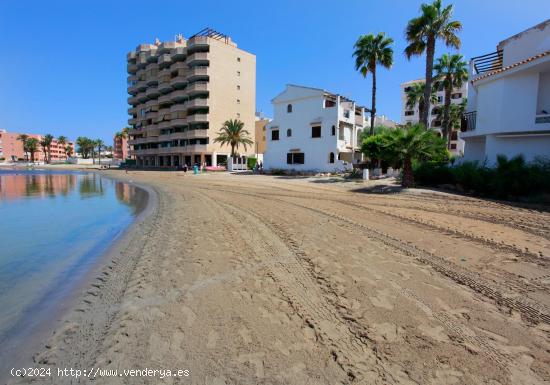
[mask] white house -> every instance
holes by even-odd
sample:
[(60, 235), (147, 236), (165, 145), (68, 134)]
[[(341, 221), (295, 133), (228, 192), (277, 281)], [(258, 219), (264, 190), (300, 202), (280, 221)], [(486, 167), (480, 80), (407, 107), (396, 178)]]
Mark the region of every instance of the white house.
[(365, 114), (365, 108), (359, 106), (353, 101), (340, 95), (330, 93), (322, 89), (293, 85), (287, 85), (285, 90), (272, 100), (274, 111), (274, 119), (266, 127), (266, 133), (267, 141), (264, 156), (264, 168), (268, 170), (278, 169), (302, 171), (339, 172), (353, 168), (352, 163), (361, 162), (362, 156), (358, 147), (358, 136), (366, 125)]
[[(403, 125), (419, 123), (420, 119), (418, 102), (412, 109), (407, 106), (407, 93), (412, 85), (416, 83), (425, 83), (425, 79), (412, 80), (401, 84), (401, 100), (402, 104), (401, 113), (401, 122)], [(441, 88), (436, 91), (437, 101), (431, 105), (429, 113), (428, 120), (431, 128), (441, 134), (442, 132), (442, 122), (439, 118), (439, 114), (444, 105), (445, 93), (445, 89)], [(464, 82), (461, 88), (455, 87), (451, 93), (451, 104), (462, 104), (467, 95), (468, 89), (468, 83)], [(459, 138), (458, 131), (452, 131), (451, 136), (450, 151), (456, 155), (462, 155), (464, 151), (464, 141)]]
[(522, 153), (527, 161), (532, 160), (538, 156), (550, 157), (550, 19), (529, 29), (500, 42), (495, 52), (473, 58), (470, 63), (470, 84), (468, 96), (467, 112), (464, 116), (460, 137), (465, 141), (465, 160), (486, 161), (489, 166), (494, 165), (498, 154), (503, 154), (510, 158)]

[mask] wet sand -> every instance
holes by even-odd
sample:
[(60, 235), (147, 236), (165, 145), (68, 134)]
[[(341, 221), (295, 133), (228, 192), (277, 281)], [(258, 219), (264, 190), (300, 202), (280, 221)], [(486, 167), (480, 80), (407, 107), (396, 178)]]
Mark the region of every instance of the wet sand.
[[(97, 384), (185, 383), (202, 384), (542, 384), (550, 382), (550, 216), (549, 211), (417, 189), (379, 194), (365, 193), (362, 182), (334, 183), (328, 178), (296, 178), (219, 174), (194, 175), (181, 172), (123, 172), (110, 170), (105, 173), (134, 181), (154, 189), (158, 202), (147, 216), (122, 240), (44, 349), (34, 357), (42, 366), (114, 369), (189, 369), (189, 378), (95, 378)], [(55, 377), (49, 383), (71, 383), (71, 379)]]

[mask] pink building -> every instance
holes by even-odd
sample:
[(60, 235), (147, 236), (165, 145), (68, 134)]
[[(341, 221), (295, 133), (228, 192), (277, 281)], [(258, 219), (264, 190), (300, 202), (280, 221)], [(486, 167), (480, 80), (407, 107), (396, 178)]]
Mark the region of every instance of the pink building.
[(124, 160), (128, 158), (129, 158), (129, 150), (128, 139), (125, 137), (117, 137), (116, 134), (113, 140), (114, 140), (113, 152), (113, 156), (115, 159)]
[[(22, 142), (17, 139), (22, 133), (8, 132), (5, 130), (0, 130), (0, 160), (11, 161), (21, 161), (30, 160), (31, 157), (29, 153), (25, 154)], [(74, 142), (68, 142), (64, 145), (58, 144), (57, 139), (53, 139), (51, 146), (51, 161), (56, 162), (63, 161), (67, 158), (65, 148), (68, 145), (72, 147), (72, 153), (75, 154)], [(38, 150), (34, 155), (35, 161), (44, 161), (45, 155), (42, 147), (39, 144)], [(43, 135), (31, 134), (26, 134), (31, 138), (36, 138), (38, 141), (42, 140)]]

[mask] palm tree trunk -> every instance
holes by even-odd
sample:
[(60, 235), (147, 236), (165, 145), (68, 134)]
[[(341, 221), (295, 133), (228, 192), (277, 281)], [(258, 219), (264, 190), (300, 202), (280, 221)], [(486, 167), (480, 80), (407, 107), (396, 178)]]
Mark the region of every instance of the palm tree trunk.
[(376, 64), (372, 69), (372, 94), (371, 115), (370, 135), (374, 135), (374, 123), (376, 111)]
[(450, 118), (449, 120), (450, 115), (451, 97), (452, 89), (452, 85), (449, 81), (449, 85), (446, 87), (445, 92), (444, 114), (443, 121), (443, 131), (444, 137), (447, 143), (448, 149), (450, 146)]
[(402, 187), (412, 187), (414, 184), (414, 179), (412, 167), (412, 161), (409, 155), (404, 158), (403, 171)]
[(429, 127), (428, 123), (428, 119), (430, 108), (430, 100), (432, 84), (433, 72), (433, 65), (435, 50), (435, 37), (433, 36), (428, 37), (426, 52), (426, 68), (425, 77), (426, 79), (424, 93), (424, 107), (423, 112), (421, 118), (421, 123), (427, 128)]
[(231, 158), (234, 158), (235, 156), (235, 144), (232, 143), (231, 146)]

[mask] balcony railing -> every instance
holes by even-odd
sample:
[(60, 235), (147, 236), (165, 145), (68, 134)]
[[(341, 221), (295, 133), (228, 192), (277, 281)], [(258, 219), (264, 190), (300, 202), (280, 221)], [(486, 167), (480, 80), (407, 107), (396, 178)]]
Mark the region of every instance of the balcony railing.
[(470, 112), (464, 113), (461, 120), (461, 130), (462, 132), (471, 131), (475, 130), (476, 126), (477, 111), (472, 111)]
[(482, 74), (486, 72), (494, 71), (502, 68), (503, 62), (503, 53), (502, 49), (497, 51), (489, 54), (475, 57), (471, 59), (475, 73), (473, 74)]

